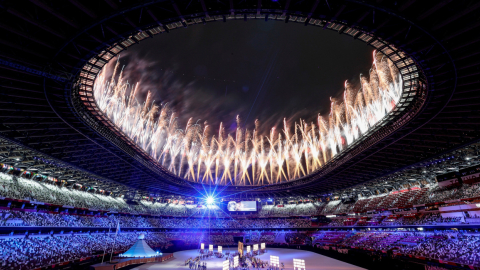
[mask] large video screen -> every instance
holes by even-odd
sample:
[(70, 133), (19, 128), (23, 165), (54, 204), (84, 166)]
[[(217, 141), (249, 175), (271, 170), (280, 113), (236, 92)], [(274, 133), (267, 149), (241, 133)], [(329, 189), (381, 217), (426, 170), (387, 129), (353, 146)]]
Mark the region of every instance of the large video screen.
[(239, 201), (241, 202), (230, 201), (227, 206), (228, 211), (257, 211), (257, 205), (256, 201)]

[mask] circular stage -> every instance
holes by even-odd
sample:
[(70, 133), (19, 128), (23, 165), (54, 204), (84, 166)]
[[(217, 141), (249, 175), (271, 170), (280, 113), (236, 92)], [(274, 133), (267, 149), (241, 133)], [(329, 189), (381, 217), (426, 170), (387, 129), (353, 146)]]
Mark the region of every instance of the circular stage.
[[(293, 270), (293, 259), (301, 259), (305, 260), (306, 269), (309, 270), (328, 270), (326, 269), (335, 270), (335, 269), (342, 270), (358, 270), (363, 268), (337, 260), (318, 254), (308, 251), (291, 249), (269, 248), (267, 253), (257, 256), (262, 260), (269, 261), (271, 255), (278, 256), (285, 266), (285, 270)], [(154, 270), (159, 269), (182, 270), (189, 270), (189, 267), (184, 265), (184, 263), (188, 258), (198, 256), (198, 250), (187, 250), (187, 251), (174, 252), (174, 260), (162, 263), (150, 263), (134, 268), (140, 270)], [(207, 270), (222, 270), (222, 263), (224, 259), (214, 258), (213, 258), (202, 261), (207, 263)], [(235, 251), (235, 248), (230, 248), (231, 253)], [(224, 249), (225, 253), (229, 249)]]

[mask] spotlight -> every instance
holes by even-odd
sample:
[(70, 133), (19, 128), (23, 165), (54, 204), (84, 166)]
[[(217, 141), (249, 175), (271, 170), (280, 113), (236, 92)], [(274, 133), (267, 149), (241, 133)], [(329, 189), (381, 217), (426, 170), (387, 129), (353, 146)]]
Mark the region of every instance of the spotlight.
[(214, 204), (214, 200), (215, 201), (213, 197), (211, 196), (210, 196), (206, 198), (206, 202), (209, 206), (210, 205)]

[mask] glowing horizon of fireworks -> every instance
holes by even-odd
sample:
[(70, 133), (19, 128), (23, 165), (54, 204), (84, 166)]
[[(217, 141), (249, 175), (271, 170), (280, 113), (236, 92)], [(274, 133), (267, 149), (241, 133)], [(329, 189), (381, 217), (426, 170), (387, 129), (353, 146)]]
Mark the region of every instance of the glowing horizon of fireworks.
[(123, 69), (117, 74), (119, 62), (117, 61), (111, 78), (106, 78), (105, 67), (96, 79), (94, 87), (94, 96), (99, 109), (132, 140), (172, 173), (187, 180), (200, 183), (247, 185), (275, 184), (300, 178), (309, 174), (320, 168), (332, 158), (365, 133), (393, 109), (398, 101), (402, 91), (402, 78), (393, 62), (382, 54), (373, 52), (374, 59), (368, 78), (360, 74), (360, 89), (356, 90), (345, 80), (343, 103), (338, 103), (331, 99), (331, 109), (328, 117), (317, 116), (317, 124), (307, 123), (301, 119), (293, 124), (293, 131), (284, 118), (283, 127), (280, 133), (273, 127), (268, 135), (259, 134), (259, 120), (255, 120), (255, 130), (240, 129), (240, 117), (237, 116), (237, 128), (235, 134), (225, 134), (225, 128), (221, 122), (217, 135), (211, 135), (210, 125), (202, 125), (190, 118), (184, 129), (178, 128), (177, 118), (174, 112), (169, 112), (168, 106), (161, 107), (154, 104), (150, 90), (145, 102), (141, 103), (137, 101), (138, 82), (134, 85), (124, 82)]

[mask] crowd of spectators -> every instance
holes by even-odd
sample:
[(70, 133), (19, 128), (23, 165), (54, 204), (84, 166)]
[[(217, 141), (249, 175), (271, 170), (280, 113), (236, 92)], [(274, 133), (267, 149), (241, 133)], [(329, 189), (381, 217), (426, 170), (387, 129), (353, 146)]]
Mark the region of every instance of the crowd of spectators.
[[(395, 230), (384, 229), (376, 231), (365, 230), (357, 231), (334, 230), (328, 231), (310, 232), (282, 232), (274, 233), (267, 231), (253, 231), (249, 232), (214, 230), (209, 234), (200, 232), (195, 233), (188, 230), (173, 232), (148, 232), (145, 239), (150, 246), (166, 251), (176, 241), (180, 241), (184, 244), (198, 248), (199, 243), (218, 245), (235, 245), (234, 236), (242, 235), (246, 244), (250, 245), (258, 243), (277, 244), (285, 243), (290, 246), (310, 244), (310, 237), (314, 239), (313, 244), (323, 246), (336, 246), (340, 248), (360, 248), (385, 252), (392, 249), (397, 253), (411, 255), (476, 266), (480, 266), (480, 235), (475, 233), (469, 233), (454, 231), (437, 231), (431, 232)], [(96, 254), (102, 254), (106, 248), (110, 251), (114, 242), (114, 252), (122, 252), (131, 247), (138, 237), (139, 232), (125, 232), (119, 233), (115, 241), (115, 233), (108, 234), (102, 233), (55, 234), (41, 235), (28, 235), (5, 237), (0, 237), (0, 265), (6, 269), (31, 269), (66, 261), (70, 261)], [(284, 237), (283, 242), (278, 239), (279, 234)]]
[[(133, 204), (129, 204), (124, 198), (108, 196), (101, 194), (88, 192), (60, 186), (56, 183), (51, 181), (41, 182), (34, 180), (27, 179), (0, 172), (0, 197), (2, 197), (62, 205), (95, 210), (100, 210), (136, 214), (145, 214), (178, 217), (207, 217), (226, 218), (230, 216), (215, 205), (211, 206), (192, 204), (164, 203), (147, 200), (140, 200)], [(271, 205), (265, 205), (255, 214), (259, 217), (278, 217), (301, 216), (308, 216), (320, 214), (323, 208), (324, 203), (313, 203), (309, 203), (280, 205), (283, 207)]]
[(452, 186), (446, 187), (436, 186), (431, 189), (418, 203), (429, 203), (447, 201), (464, 198), (472, 198), (480, 196), (480, 185), (478, 182), (477, 184), (471, 185), (465, 184), (461, 186)]
[(275, 234), (264, 234), (260, 236), (259, 242), (262, 243), (273, 244), (275, 240), (276, 237)]
[[(28, 270), (62, 262), (70, 261), (91, 256), (95, 254), (102, 254), (106, 248), (111, 252), (112, 245), (115, 252), (120, 252), (125, 251), (132, 246), (138, 237), (138, 233), (120, 233), (116, 238), (114, 234), (70, 234), (27, 236), (4, 238), (0, 238), (0, 266), (4, 269)], [(166, 244), (167, 239), (163, 233), (148, 233), (146, 239), (148, 244), (154, 247), (159, 247)]]
[(288, 233), (286, 234), (285, 235), (285, 241), (290, 244), (293, 245), (305, 245), (308, 236), (306, 234), (302, 233)]
[[(166, 218), (113, 215), (96, 217), (80, 215), (43, 213), (35, 211), (15, 211), (3, 210), (0, 214), (0, 226), (44, 226), (67, 227), (113, 227), (119, 222), (121, 227), (158, 228), (286, 228), (306, 228), (311, 226), (310, 220), (304, 218), (288, 219), (275, 219), (239, 220), (233, 219), (215, 206), (204, 206), (192, 204), (182, 204), (164, 203), (142, 200), (135, 204), (129, 204), (123, 199), (73, 189), (59, 186), (54, 183), (40, 182), (0, 172), (0, 197), (3, 197), (42, 202), (88, 209), (93, 210), (104, 210), (135, 214), (147, 214), (172, 217)], [(320, 206), (314, 203), (298, 204), (281, 207), (266, 206), (258, 212), (259, 216), (283, 216), (288, 217), (292, 215), (307, 216), (318, 213)], [(177, 219), (173, 217), (191, 217), (189, 219)]]
[(227, 217), (228, 215), (219, 210), (217, 206), (202, 206), (194, 204), (184, 204), (162, 203), (153, 201), (141, 200), (134, 204), (129, 204), (122, 198), (109, 196), (99, 193), (94, 193), (75, 189), (71, 187), (64, 187), (55, 182), (49, 181), (41, 182), (20, 177), (16, 177), (10, 174), (0, 172), (0, 197), (2, 197), (62, 205), (89, 209), (110, 211), (137, 214), (146, 214), (168, 216), (193, 217), (203, 217), (213, 215), (216, 217)]
[[(207, 217), (226, 218), (230, 216), (215, 205), (211, 206), (179, 203), (163, 203), (150, 200), (140, 200), (135, 203), (128, 203), (124, 198), (108, 196), (101, 194), (78, 190), (74, 188), (68, 188), (48, 180), (44, 182), (14, 176), (7, 173), (0, 172), (0, 197), (4, 197), (76, 207), (135, 214), (145, 214), (178, 217)], [(317, 202), (291, 203), (271, 205), (262, 205), (258, 212), (250, 215), (261, 217), (283, 217), (324, 215), (357, 212), (381, 208), (385, 209), (400, 204), (399, 199), (404, 200), (401, 196), (413, 195), (410, 199), (405, 199), (410, 204), (417, 204), (476, 197), (480, 196), (480, 184), (470, 185), (465, 184), (460, 187), (451, 187), (445, 188), (435, 185), (424, 187), (420, 190), (416, 189), (406, 193), (391, 195), (384, 194), (361, 198), (354, 203), (343, 203), (340, 199), (327, 202)], [(402, 200), (401, 204), (408, 203)]]
[(458, 223), (465, 220), (463, 217), (442, 217), (440, 213), (430, 213), (425, 215), (418, 221), (422, 224), (428, 225), (432, 225), (448, 223)]
[[(0, 269), (14, 269), (23, 270), (37, 268), (87, 257), (97, 254), (110, 253), (113, 245), (113, 252), (123, 252), (129, 249), (136, 241), (140, 232), (133, 233), (127, 232), (123, 232), (115, 236), (115, 233), (106, 234), (102, 233), (57, 234), (39, 235), (28, 235), (12, 237), (0, 237)], [(145, 233), (145, 240), (152, 248), (164, 251), (173, 245), (172, 241), (181, 241), (184, 245), (191, 246), (198, 248), (200, 243), (219, 245), (236, 245), (232, 233), (228, 234), (214, 232), (209, 235), (205, 233), (191, 233), (187, 231), (180, 232), (149, 232)], [(256, 235), (256, 239), (251, 239), (250, 244), (260, 244), (259, 240), (263, 240), (267, 243), (273, 243), (274, 235), (268, 234), (264, 236), (261, 231), (254, 231), (247, 235), (251, 236)]]
[(51, 183), (37, 181), (14, 176), (10, 174), (0, 173), (0, 196), (11, 198), (55, 204), (73, 206), (81, 208), (109, 210), (114, 211), (133, 210), (135, 209), (129, 209), (129, 205), (122, 199), (78, 190), (59, 186), (55, 182), (47, 181)]
[[(385, 209), (398, 207), (402, 207), (408, 205), (418, 205), (437, 202), (451, 201), (464, 198), (474, 198), (480, 196), (480, 183), (472, 185), (468, 184), (464, 184), (461, 186), (442, 187), (437, 185), (428, 185), (420, 189), (415, 189), (400, 193), (384, 194), (375, 195), (368, 197), (359, 198), (355, 203), (344, 203), (340, 200), (328, 202), (322, 211), (323, 214), (335, 214), (357, 212), (363, 212), (372, 211), (378, 209)], [(452, 206), (454, 203), (450, 203)]]
[(365, 219), (358, 219), (352, 222), (348, 217), (341, 217), (333, 218), (327, 226), (329, 227), (352, 226), (366, 226), (373, 225), (390, 226), (395, 227), (409, 225), (436, 225), (459, 224), (466, 223), (466, 216), (461, 212), (457, 213), (462, 216), (448, 217), (442, 217), (441, 213), (437, 212), (430, 213), (425, 211), (424, 213), (416, 215), (393, 215), (394, 217), (387, 216), (381, 214), (368, 217)]
[(440, 213), (437, 212), (431, 213), (426, 212), (418, 216), (414, 216), (400, 217), (394, 220), (388, 219), (383, 220), (382, 225), (391, 226), (417, 225), (437, 225), (456, 224), (465, 223), (465, 217), (458, 216), (456, 217), (442, 217)]
[(203, 229), (207, 228), (214, 229), (248, 229), (271, 228), (311, 228), (311, 221), (307, 218), (248, 219), (238, 219), (228, 218), (224, 219), (194, 218), (167, 218), (157, 217), (125, 216), (112, 214), (101, 216), (93, 216), (58, 213), (50, 213), (26, 211), (22, 211), (0, 210), (0, 226), (30, 226), (53, 227), (94, 227), (113, 228), (119, 223), (121, 228), (192, 228)]
[(457, 231), (435, 231), (431, 232), (403, 231), (392, 229), (392, 230), (366, 231), (354, 231), (349, 233), (345, 231), (327, 231), (314, 235), (314, 244), (322, 248), (328, 246), (334, 245), (338, 247), (361, 248), (369, 250), (386, 251), (393, 250), (397, 253), (440, 260), (444, 261), (480, 267), (480, 255), (478, 251), (480, 248), (480, 235), (476, 233)]
[[(122, 228), (168, 228), (177, 229), (181, 228), (216, 229), (254, 229), (269, 228), (273, 229), (294, 228), (310, 228), (314, 227), (310, 219), (301, 217), (293, 218), (267, 218), (263, 219), (227, 218), (191, 218), (169, 217), (145, 216), (112, 214), (95, 216), (63, 213), (49, 213), (40, 211), (0, 210), (0, 227), (24, 226), (45, 227), (92, 227), (113, 228), (119, 223)], [(407, 216), (395, 215), (397, 218), (393, 218), (382, 216), (374, 216), (367, 219), (362, 218), (358, 219), (353, 219), (350, 217), (339, 217), (331, 219), (330, 223), (326, 224), (327, 227), (358, 226), (378, 225), (394, 227), (408, 225), (435, 225), (458, 224), (465, 223), (465, 220), (475, 220), (473, 214), (470, 218), (462, 217), (443, 217), (440, 213), (436, 212), (430, 213), (426, 212), (416, 216)]]
[[(186, 230), (178, 232), (149, 233), (146, 242), (153, 247), (169, 248), (174, 240), (181, 241), (186, 245), (197, 245), (201, 242), (211, 243), (217, 245), (235, 245), (234, 236), (231, 231), (224, 233), (222, 229), (238, 230), (253, 229), (244, 240), (246, 244), (260, 243), (298, 245), (309, 244), (309, 234), (297, 232), (274, 233), (262, 231), (257, 229), (287, 229), (312, 228), (309, 216), (345, 213), (366, 209), (387, 208), (398, 203), (402, 196), (391, 198), (387, 195), (374, 196), (351, 203), (344, 203), (340, 200), (325, 202), (310, 202), (294, 204), (263, 205), (254, 216), (232, 218), (215, 206), (206, 206), (191, 204), (160, 203), (151, 201), (141, 200), (136, 203), (128, 203), (124, 199), (67, 188), (51, 183), (37, 181), (0, 173), (0, 197), (12, 198), (88, 209), (96, 215), (66, 211), (62, 212), (31, 209), (12, 209), (3, 206), (0, 212), (0, 226), (71, 227), (93, 227), (114, 228), (118, 223), (123, 228), (169, 228)], [(343, 248), (353, 247), (374, 250), (394, 250), (399, 253), (480, 266), (480, 239), (478, 234), (450, 233), (451, 234), (395, 231), (323, 231), (314, 235), (314, 245), (336, 245)], [(99, 233), (32, 236), (16, 236), (0, 238), (0, 266), (9, 269), (28, 269), (89, 256), (103, 251), (106, 246), (113, 245), (113, 236)], [(433, 208), (430, 212), (385, 215), (377, 214), (362, 218), (354, 218), (347, 216), (333, 219), (327, 226), (334, 227), (344, 226), (391, 225), (422, 225), (457, 224), (478, 218), (476, 212), (462, 216), (444, 216)], [(415, 196), (408, 199), (408, 203), (428, 203), (480, 196), (480, 184), (445, 188), (434, 186), (414, 191)], [(120, 251), (125, 250), (131, 246), (137, 238), (134, 233), (120, 233), (113, 250)], [(220, 231), (206, 236), (202, 233), (192, 233), (191, 228), (200, 229), (216, 229)], [(464, 204), (464, 201), (450, 203), (449, 205)], [(97, 210), (106, 210), (111, 212), (101, 214)], [(138, 214), (151, 214), (144, 217)]]
[(320, 215), (326, 203), (317, 202), (312, 203), (291, 204), (279, 205), (263, 205), (258, 214), (259, 217), (277, 217), (300, 216), (305, 216)]
[(231, 218), (227, 219), (198, 219), (190, 218), (192, 219), (178, 218), (167, 218), (165, 219), (150, 219), (156, 221), (156, 227), (173, 228), (199, 228), (232, 229), (246, 229), (269, 228), (307, 228), (311, 227), (311, 222), (308, 218), (268, 219), (235, 219)]
[(451, 233), (449, 234), (432, 234), (425, 237), (425, 240), (415, 245), (407, 245), (399, 247), (400, 252), (408, 254), (446, 261), (456, 262), (462, 264), (480, 266), (480, 255), (477, 250), (480, 250), (480, 237), (476, 234)]

